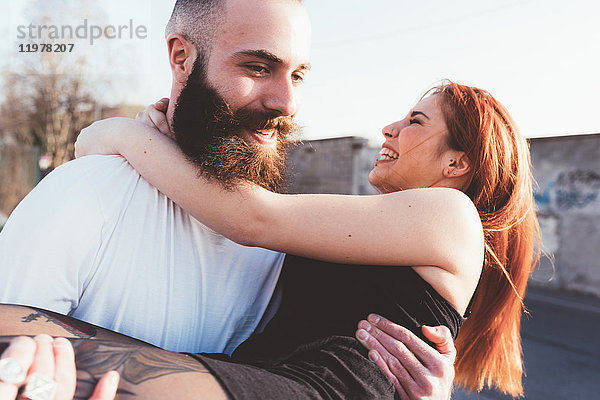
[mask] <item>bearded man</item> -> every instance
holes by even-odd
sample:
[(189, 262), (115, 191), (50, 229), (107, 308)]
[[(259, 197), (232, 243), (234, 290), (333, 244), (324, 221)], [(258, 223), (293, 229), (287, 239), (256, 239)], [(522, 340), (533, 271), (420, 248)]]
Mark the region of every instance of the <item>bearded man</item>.
[[(257, 328), (268, 305), (279, 276), (284, 255), (264, 249), (241, 246), (212, 231), (200, 223), (145, 181), (123, 158), (114, 156), (92, 156), (71, 161), (52, 172), (24, 199), (11, 216), (0, 236), (0, 302), (27, 305), (60, 313), (131, 336), (172, 351), (230, 353)], [(177, 6), (167, 28), (167, 38), (173, 81), (168, 116), (175, 136), (184, 153), (224, 186), (240, 177), (275, 190), (282, 178), (285, 155), (284, 143), (294, 129), (292, 118), (297, 111), (296, 100), (299, 82), (293, 81), (291, 91), (281, 84), (307, 72), (309, 63), (309, 24), (303, 7), (295, 1), (281, 1), (278, 7), (268, 7), (270, 24), (263, 24), (253, 36), (239, 29), (216, 34), (223, 22), (212, 14), (223, 13), (224, 1), (213, 1), (212, 11), (194, 1), (184, 1)], [(257, 16), (248, 1), (236, 1), (229, 5), (231, 18), (238, 19), (240, 14)], [(271, 76), (265, 77), (259, 68), (269, 63)], [(247, 84), (242, 93), (240, 80)], [(295, 11), (287, 16), (283, 9)]]

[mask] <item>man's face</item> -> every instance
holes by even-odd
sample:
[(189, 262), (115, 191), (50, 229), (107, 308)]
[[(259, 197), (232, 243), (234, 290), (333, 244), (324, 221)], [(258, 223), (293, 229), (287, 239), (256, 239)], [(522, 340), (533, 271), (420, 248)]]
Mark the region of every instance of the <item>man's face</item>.
[(302, 80), (310, 67), (308, 61), (310, 34), (308, 18), (302, 6), (291, 0), (227, 0), (224, 20), (217, 32), (209, 60), (198, 59), (185, 87), (178, 98), (173, 121), (177, 139), (184, 152), (206, 170), (207, 174), (228, 185), (238, 178), (248, 179), (270, 189), (275, 189), (280, 180), (285, 158), (285, 143), (294, 129), (292, 118), (296, 115), (298, 97)]
[[(200, 171), (204, 176), (215, 179), (228, 188), (240, 180), (248, 180), (273, 191), (277, 191), (283, 179), (287, 144), (296, 127), (291, 117), (279, 116), (272, 112), (256, 110), (245, 107), (234, 110), (217, 92), (206, 83), (205, 70), (201, 57), (195, 63), (186, 83), (177, 100), (173, 115), (173, 128), (178, 145), (189, 159), (201, 167)], [(240, 133), (244, 131), (265, 131), (274, 132), (276, 147), (265, 146), (246, 139)]]
[[(215, 89), (235, 111), (242, 108), (268, 113), (277, 116), (292, 117), (296, 115), (302, 81), (309, 68), (310, 25), (304, 7), (292, 0), (227, 0), (225, 18), (217, 32), (207, 65), (207, 83)], [(267, 130), (257, 131), (244, 129), (239, 133), (247, 140), (265, 147), (275, 147), (277, 142), (275, 133)]]

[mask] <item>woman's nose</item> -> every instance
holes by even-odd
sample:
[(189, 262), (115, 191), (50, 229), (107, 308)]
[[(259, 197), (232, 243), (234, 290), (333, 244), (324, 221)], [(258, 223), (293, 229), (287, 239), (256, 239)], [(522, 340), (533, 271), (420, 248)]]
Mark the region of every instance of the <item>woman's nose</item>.
[(392, 138), (397, 137), (398, 133), (400, 129), (400, 121), (386, 126), (382, 129), (382, 134), (387, 138)]

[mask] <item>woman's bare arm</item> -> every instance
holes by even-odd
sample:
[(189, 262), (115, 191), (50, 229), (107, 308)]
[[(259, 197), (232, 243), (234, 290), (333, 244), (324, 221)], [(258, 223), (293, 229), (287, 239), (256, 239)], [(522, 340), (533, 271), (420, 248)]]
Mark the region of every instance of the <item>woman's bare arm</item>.
[[(468, 198), (456, 190), (443, 188), (410, 190), (385, 195), (367, 196), (318, 195), (285, 195), (273, 193), (248, 183), (240, 184), (233, 190), (226, 190), (218, 183), (200, 176), (197, 167), (190, 163), (173, 141), (152, 128), (138, 121), (121, 118), (96, 122), (84, 131), (78, 145), (80, 151), (88, 139), (108, 143), (115, 149), (99, 149), (100, 153), (119, 153), (126, 157), (143, 177), (203, 223), (239, 243), (335, 262), (422, 266), (436, 266), (455, 274), (459, 268), (479, 268), (482, 259), (483, 237), (478, 213)], [(93, 151), (99, 152), (96, 143)]]

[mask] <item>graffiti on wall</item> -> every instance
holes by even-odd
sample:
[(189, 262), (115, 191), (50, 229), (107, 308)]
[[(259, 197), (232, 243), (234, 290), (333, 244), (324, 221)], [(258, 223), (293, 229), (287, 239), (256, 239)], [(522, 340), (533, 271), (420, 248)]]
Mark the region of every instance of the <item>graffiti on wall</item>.
[(600, 193), (600, 174), (590, 170), (573, 170), (575, 171), (562, 172), (558, 175), (557, 179), (551, 182), (542, 189), (535, 191), (534, 196), (539, 209), (543, 211), (562, 210), (572, 210), (585, 208), (598, 201)]

